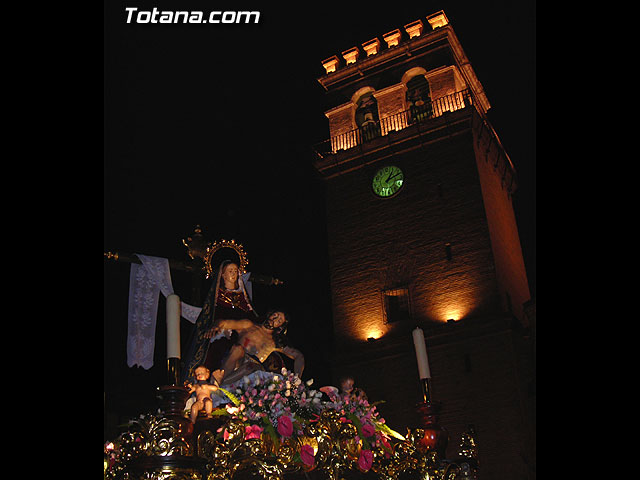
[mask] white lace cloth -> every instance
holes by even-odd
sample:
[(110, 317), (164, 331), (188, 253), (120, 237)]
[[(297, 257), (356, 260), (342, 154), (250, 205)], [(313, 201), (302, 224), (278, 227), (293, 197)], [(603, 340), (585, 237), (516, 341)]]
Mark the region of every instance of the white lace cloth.
[[(134, 254), (141, 260), (142, 264), (131, 263), (129, 293), (127, 352), (127, 366), (132, 367), (137, 365), (147, 370), (153, 366), (153, 357), (155, 344), (156, 322), (159, 293), (161, 292), (165, 297), (174, 293), (171, 280), (168, 259), (165, 258)], [(201, 309), (181, 301), (181, 316), (191, 322), (195, 323)]]

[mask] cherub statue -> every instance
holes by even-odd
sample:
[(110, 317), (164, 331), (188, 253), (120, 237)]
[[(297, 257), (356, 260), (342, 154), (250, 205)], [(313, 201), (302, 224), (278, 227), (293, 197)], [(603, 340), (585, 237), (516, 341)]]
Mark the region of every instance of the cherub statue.
[(327, 395), (331, 401), (335, 401), (346, 396), (348, 396), (350, 400), (359, 400), (357, 399), (367, 400), (367, 395), (363, 390), (354, 386), (354, 381), (353, 377), (348, 375), (340, 378), (339, 381), (340, 389), (332, 386), (325, 386), (320, 388), (319, 390)]
[(345, 376), (340, 379), (340, 392), (342, 396), (348, 395), (350, 398), (367, 400), (367, 396), (365, 392), (361, 389), (354, 386), (355, 381), (352, 376)]
[[(204, 409), (209, 417), (213, 409), (213, 403), (211, 398), (211, 394), (218, 390), (218, 386), (220, 381), (224, 375), (224, 369), (215, 370), (212, 375), (208, 368), (203, 365), (196, 367), (194, 372), (196, 379), (196, 385), (188, 383), (186, 385), (189, 389), (189, 393), (195, 395), (196, 401), (192, 404), (190, 412), (190, 419), (194, 424), (200, 411)], [(209, 383), (210, 377), (213, 383)]]

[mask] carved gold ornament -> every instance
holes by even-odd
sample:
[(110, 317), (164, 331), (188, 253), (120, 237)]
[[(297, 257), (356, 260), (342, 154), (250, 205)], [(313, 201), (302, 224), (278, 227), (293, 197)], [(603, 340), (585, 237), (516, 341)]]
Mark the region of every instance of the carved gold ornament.
[[(168, 479), (213, 480), (232, 480), (259, 476), (265, 480), (282, 480), (299, 476), (301, 480), (313, 469), (315, 477), (339, 480), (348, 472), (373, 473), (372, 477), (388, 480), (397, 480), (404, 475), (414, 473), (425, 479), (440, 480), (475, 479), (477, 471), (475, 442), (472, 431), (464, 434), (459, 457), (455, 462), (440, 458), (437, 452), (422, 448), (420, 442), (424, 434), (424, 429), (407, 429), (406, 437), (389, 429), (370, 403), (361, 402), (354, 407), (353, 398), (346, 397), (328, 402), (320, 400), (319, 392), (309, 389), (310, 383), (303, 384), (295, 375), (283, 369), (282, 375), (264, 376), (248, 381), (246, 377), (227, 391), (229, 402), (218, 408), (210, 418), (200, 420), (194, 431), (184, 431), (184, 422), (153, 415), (141, 416), (115, 441), (105, 444), (105, 480), (161, 480)], [(288, 422), (280, 422), (281, 416), (290, 417)], [(151, 465), (147, 470), (140, 469), (140, 465)]]

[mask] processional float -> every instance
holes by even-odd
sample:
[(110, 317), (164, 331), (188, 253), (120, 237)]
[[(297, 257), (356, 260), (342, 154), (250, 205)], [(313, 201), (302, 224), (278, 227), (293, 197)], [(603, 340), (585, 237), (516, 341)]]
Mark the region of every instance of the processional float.
[[(423, 396), (422, 401), (414, 405), (422, 421), (417, 428), (407, 428), (404, 436), (386, 425), (373, 403), (364, 398), (338, 394), (328, 398), (313, 387), (312, 380), (305, 382), (284, 368), (279, 372), (255, 372), (217, 391), (217, 406), (210, 417), (203, 412), (193, 424), (185, 407), (190, 392), (180, 384), (178, 355), (168, 341), (167, 384), (157, 387), (158, 408), (129, 421), (117, 438), (107, 441), (104, 446), (104, 478), (112, 480), (239, 480), (258, 477), (268, 480), (302, 479), (309, 480), (347, 480), (358, 477), (391, 480), (419, 479), (426, 480), (478, 479), (477, 447), (472, 426), (462, 435), (456, 459), (444, 458), (449, 437), (446, 429), (439, 425), (440, 403), (432, 398), (431, 379), (423, 331), (418, 327), (412, 332)], [(199, 226), (193, 235), (183, 240), (192, 262), (169, 260), (170, 267), (209, 277), (213, 271), (213, 255), (222, 248), (231, 248), (238, 254), (241, 272), (245, 273), (248, 259), (241, 244), (232, 241), (206, 242)], [(172, 299), (167, 303), (168, 329), (179, 327), (179, 303)], [(104, 259), (140, 263), (135, 255), (107, 252)], [(279, 279), (256, 275), (252, 280), (273, 285), (283, 284)]]

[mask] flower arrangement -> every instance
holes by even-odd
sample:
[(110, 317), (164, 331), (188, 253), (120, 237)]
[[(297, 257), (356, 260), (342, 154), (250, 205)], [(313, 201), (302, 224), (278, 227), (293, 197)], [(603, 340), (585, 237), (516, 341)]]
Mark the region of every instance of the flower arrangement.
[[(309, 388), (313, 383), (313, 379), (304, 383), (297, 375), (283, 368), (280, 374), (259, 371), (255, 372), (226, 388), (219, 389), (218, 394), (222, 397), (217, 402), (228, 402), (213, 413), (227, 415), (245, 424), (245, 439), (259, 438), (264, 431), (277, 444), (291, 438), (304, 439), (308, 425), (317, 421), (322, 411), (333, 410), (339, 414), (340, 422), (353, 424), (357, 432), (353, 441), (360, 445), (357, 464), (361, 471), (367, 472), (371, 467), (373, 460), (372, 447), (380, 448), (388, 456), (392, 453), (390, 437), (404, 439), (401, 435), (388, 428), (376, 409), (376, 404), (370, 404), (366, 398), (335, 394), (330, 396), (331, 401), (323, 401), (323, 392)], [(309, 467), (314, 465), (316, 448), (303, 441), (295, 460)], [(226, 428), (220, 427), (219, 433), (225, 441), (230, 437)]]
[[(451, 467), (458, 470), (464, 467), (438, 457), (438, 452), (424, 445), (425, 431), (421, 429), (407, 429), (407, 439), (389, 428), (377, 410), (376, 403), (371, 404), (363, 394), (342, 395), (335, 387), (322, 387), (318, 391), (310, 388), (314, 380), (305, 383), (284, 368), (280, 373), (254, 372), (236, 383), (216, 391), (212, 396), (218, 420), (200, 430), (196, 437), (187, 410), (183, 419), (180, 415), (148, 414), (129, 422), (129, 427), (113, 442), (106, 442), (104, 449), (104, 478), (110, 480), (127, 480), (151, 459), (164, 469), (162, 459), (175, 456), (180, 459), (193, 458), (206, 463), (207, 479), (232, 480), (234, 472), (243, 470), (259, 475), (264, 479), (282, 479), (284, 474), (315, 469), (332, 479), (339, 478), (346, 471), (372, 472), (389, 480), (399, 480), (407, 473), (424, 478), (449, 478), (447, 473)], [(477, 465), (475, 450), (460, 455)], [(201, 469), (196, 464), (186, 463), (185, 469)], [(466, 444), (475, 444), (470, 436)], [(328, 401), (322, 397), (328, 395)]]
[(365, 472), (370, 469), (373, 461), (373, 447), (383, 452), (387, 459), (394, 453), (390, 443), (391, 436), (404, 441), (403, 436), (388, 427), (375, 407), (382, 402), (369, 403), (368, 399), (362, 393), (341, 394), (333, 387), (323, 387), (323, 391), (329, 394), (332, 401), (325, 403), (325, 408), (332, 409), (340, 413), (340, 422), (353, 424), (358, 431), (354, 438), (354, 442), (360, 442), (362, 447), (357, 461), (358, 467)]
[(254, 372), (232, 385), (227, 389), (221, 389), (223, 394), (232, 402), (233, 407), (227, 403), (225, 407), (230, 414), (235, 415), (245, 421), (267, 421), (284, 436), (290, 436), (294, 425), (312, 417), (322, 409), (321, 401), (322, 392), (306, 389), (313, 384), (313, 380), (308, 380), (305, 385), (297, 375), (283, 368), (280, 375), (262, 371)]
[[(242, 421), (245, 425), (245, 439), (260, 438), (263, 430), (277, 445), (287, 439), (304, 437), (305, 424), (317, 418), (323, 407), (321, 400), (322, 392), (307, 388), (312, 385), (313, 379), (304, 383), (297, 375), (283, 368), (281, 374), (259, 371), (251, 374), (226, 388), (220, 388), (218, 402), (224, 401), (228, 402), (213, 413), (230, 415), (233, 419)], [(308, 466), (314, 466), (314, 447), (303, 443), (295, 459)], [(222, 426), (219, 431), (225, 441), (229, 439), (229, 432)]]

